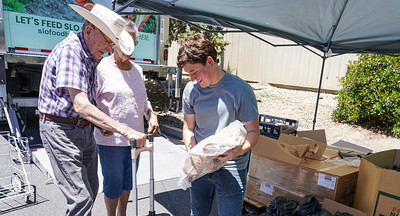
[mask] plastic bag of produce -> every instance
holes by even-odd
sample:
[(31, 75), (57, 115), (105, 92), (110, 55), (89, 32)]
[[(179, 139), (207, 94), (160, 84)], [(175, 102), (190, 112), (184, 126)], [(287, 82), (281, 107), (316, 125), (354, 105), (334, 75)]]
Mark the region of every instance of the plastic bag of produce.
[(189, 187), (191, 182), (207, 174), (215, 171), (221, 168), (225, 165), (225, 162), (218, 161), (214, 158), (242, 144), (244, 141), (247, 134), (243, 124), (240, 121), (236, 120), (215, 134), (205, 139), (200, 142), (194, 147), (189, 151), (183, 167), (181, 170), (180, 178), (178, 183), (181, 188), (185, 190)]

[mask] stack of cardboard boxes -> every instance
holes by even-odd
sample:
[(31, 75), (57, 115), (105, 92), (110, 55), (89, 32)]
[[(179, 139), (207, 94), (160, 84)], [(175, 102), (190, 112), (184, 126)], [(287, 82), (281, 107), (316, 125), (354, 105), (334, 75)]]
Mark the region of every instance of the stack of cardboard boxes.
[(245, 197), (249, 202), (267, 206), (276, 196), (282, 196), (300, 202), (305, 195), (311, 195), (317, 198), (319, 202), (323, 203), (322, 207), (353, 212), (353, 215), (400, 216), (400, 173), (398, 169), (400, 165), (400, 149), (396, 149), (374, 153), (363, 157), (359, 162), (359, 166), (339, 157), (338, 151), (355, 155), (361, 153), (349, 149), (327, 146), (324, 129), (313, 131), (299, 131), (297, 136), (283, 134), (277, 139), (261, 136), (257, 145), (253, 148), (250, 163), (247, 186)]
[[(263, 205), (267, 206), (276, 196), (282, 196), (300, 202), (305, 195), (312, 195), (327, 207), (351, 210), (355, 215), (400, 216), (400, 171), (395, 169), (400, 169), (400, 148), (392, 150), (374, 153), (357, 160), (351, 162), (340, 157), (338, 151), (352, 155), (361, 155), (360, 151), (369, 154), (372, 150), (343, 141), (327, 146), (324, 130), (297, 131), (298, 121), (266, 115), (260, 115), (260, 133), (266, 136), (261, 136), (257, 145), (252, 149), (245, 198), (248, 202), (259, 206)], [(285, 130), (281, 127), (291, 128), (291, 130)], [(294, 132), (297, 136), (287, 134)], [(358, 211), (352, 208), (353, 204)]]
[[(359, 168), (351, 165), (340, 158), (338, 154), (338, 149), (329, 147), (327, 148), (325, 132), (322, 130), (308, 133), (299, 133), (299, 137), (291, 135), (281, 134), (278, 140), (270, 138), (265, 136), (261, 136), (258, 144), (253, 148), (250, 163), (246, 193), (245, 198), (266, 206), (277, 196), (284, 196), (293, 200), (300, 202), (305, 195), (311, 195), (316, 197), (322, 204), (324, 197), (348, 205), (352, 205), (356, 187)], [(341, 149), (341, 151), (348, 153), (357, 153), (350, 150)]]

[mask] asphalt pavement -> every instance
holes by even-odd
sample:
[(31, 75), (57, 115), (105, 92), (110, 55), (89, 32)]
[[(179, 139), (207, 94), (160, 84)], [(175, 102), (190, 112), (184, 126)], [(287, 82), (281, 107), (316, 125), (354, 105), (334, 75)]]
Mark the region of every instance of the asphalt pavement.
[[(11, 215), (26, 216), (44, 216), (65, 215), (66, 207), (66, 200), (58, 188), (34, 163), (24, 165), (31, 183), (36, 191), (29, 196), (24, 196), (13, 199), (0, 200), (0, 215), (11, 216)], [(180, 177), (166, 178), (157, 181), (157, 169), (155, 166), (155, 193), (154, 198), (155, 204), (154, 206), (156, 215), (161, 216), (186, 216), (190, 215), (190, 201), (189, 190), (182, 190), (177, 183)], [(138, 185), (138, 209), (139, 215), (147, 215), (150, 207), (149, 183)], [(93, 210), (92, 215), (97, 216), (107, 215), (105, 206), (103, 201), (104, 197), (104, 193), (98, 193)], [(169, 141), (182, 149), (183, 145), (182, 140), (169, 136)], [(133, 208), (132, 195), (128, 204), (127, 215), (134, 215)], [(210, 215), (217, 215), (215, 204)], [(163, 166), (158, 169), (168, 169)], [(144, 161), (141, 157), (141, 163)]]

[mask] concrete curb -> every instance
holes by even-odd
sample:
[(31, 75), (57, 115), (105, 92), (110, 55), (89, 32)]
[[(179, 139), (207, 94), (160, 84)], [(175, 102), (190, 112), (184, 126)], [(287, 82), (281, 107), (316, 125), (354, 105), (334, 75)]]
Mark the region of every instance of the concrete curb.
[(183, 139), (182, 136), (182, 129), (164, 125), (160, 125), (159, 128), (160, 126), (160, 131), (164, 134), (169, 135), (167, 136), (172, 136), (176, 138), (181, 140)]

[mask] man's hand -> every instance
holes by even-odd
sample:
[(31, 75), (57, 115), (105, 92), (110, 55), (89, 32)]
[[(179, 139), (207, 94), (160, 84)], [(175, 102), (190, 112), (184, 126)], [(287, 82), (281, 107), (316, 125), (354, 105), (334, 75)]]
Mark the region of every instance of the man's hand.
[(193, 148), (197, 145), (196, 144), (192, 145), (190, 142), (188, 145), (185, 145), (187, 152), (188, 152)]
[(247, 134), (245, 140), (242, 144), (242, 145), (236, 147), (227, 152), (216, 157), (216, 160), (225, 161), (231, 160), (238, 156), (245, 154), (248, 151), (255, 146), (258, 141), (260, 134), (258, 117), (255, 118), (245, 123), (245, 127)]
[(111, 131), (106, 130), (101, 128), (99, 128), (100, 131), (103, 136), (109, 136), (113, 135), (113, 132)]
[(197, 143), (195, 139), (194, 129), (196, 124), (195, 117), (195, 115), (193, 114), (184, 114), (184, 124), (182, 130), (183, 134), (183, 138), (185, 145), (187, 151), (190, 151)]
[(223, 154), (220, 155), (215, 158), (218, 161), (226, 161), (231, 160), (237, 157), (238, 156), (243, 154), (242, 147), (242, 145), (240, 145), (228, 151)]
[(136, 146), (137, 148), (144, 147), (146, 144), (146, 138), (147, 138), (146, 134), (142, 133), (139, 132), (127, 126), (126, 126), (127, 128), (126, 133), (125, 131), (124, 136), (128, 138), (128, 139), (132, 139), (136, 140)]

